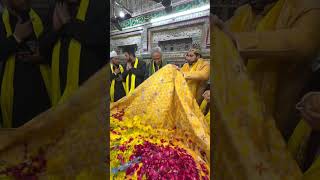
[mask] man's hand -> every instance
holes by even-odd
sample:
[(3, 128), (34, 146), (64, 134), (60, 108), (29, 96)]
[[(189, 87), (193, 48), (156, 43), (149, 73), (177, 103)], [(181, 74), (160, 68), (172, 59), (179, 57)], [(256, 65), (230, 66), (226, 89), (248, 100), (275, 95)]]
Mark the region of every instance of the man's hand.
[(296, 106), (297, 108), (301, 113), (305, 121), (315, 130), (320, 130), (320, 92), (311, 92), (307, 94), (306, 94), (302, 99)]
[(118, 69), (115, 69), (114, 73), (115, 71), (115, 74), (118, 74), (120, 72), (120, 68), (116, 68)]
[(71, 17), (71, 16), (68, 10), (68, 7), (66, 3), (60, 3), (58, 4), (57, 5), (57, 14), (59, 18), (63, 25), (68, 23), (69, 21), (70, 23)]
[(172, 64), (171, 65), (179, 71), (180, 71), (180, 67), (176, 65)]
[(37, 63), (35, 64), (43, 62), (44, 59), (43, 58), (40, 54), (39, 49), (38, 47), (35, 52), (35, 53), (32, 54), (28, 53), (22, 54), (24, 53), (18, 54), (18, 55), (22, 61), (32, 63)]
[(210, 102), (210, 90), (208, 90), (204, 92), (202, 96), (204, 97), (204, 100), (205, 98), (207, 102)]
[(132, 65), (129, 61), (127, 64), (127, 70), (130, 70), (132, 67)]
[(13, 35), (18, 43), (20, 43), (31, 35), (33, 31), (33, 29), (31, 21), (28, 21), (24, 23), (21, 23), (20, 19), (19, 22), (16, 24), (15, 29)]

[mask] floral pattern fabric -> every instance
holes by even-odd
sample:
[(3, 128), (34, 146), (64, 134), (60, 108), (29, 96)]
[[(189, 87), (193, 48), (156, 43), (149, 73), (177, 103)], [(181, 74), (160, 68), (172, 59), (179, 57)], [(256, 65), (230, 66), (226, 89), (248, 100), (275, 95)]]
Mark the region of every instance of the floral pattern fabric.
[(214, 114), (214, 131), (217, 135), (214, 142), (216, 161), (213, 163), (216, 164), (214, 173), (219, 180), (233, 180), (239, 179), (254, 180), (258, 179), (273, 180), (300, 180), (303, 176), (297, 164), (289, 152), (285, 143), (279, 131), (276, 126), (273, 118), (266, 112), (262, 98), (258, 96), (253, 84), (248, 75), (247, 70), (239, 54), (231, 40), (221, 31), (217, 28), (214, 28), (213, 35), (213, 63), (212, 63), (214, 74), (213, 81), (215, 85), (215, 89), (213, 94)]
[(106, 130), (106, 107), (107, 67), (105, 67), (80, 88), (67, 102), (49, 110), (38, 116), (23, 126), (16, 129), (0, 129), (0, 179), (22, 180), (53, 180), (70, 179), (74, 180), (103, 179), (107, 179), (106, 166), (107, 155), (105, 151), (107, 145), (106, 140), (107, 133)]
[[(209, 127), (195, 99), (188, 88), (187, 83), (180, 72), (173, 65), (166, 65), (134, 90), (131, 94), (115, 103), (111, 104), (111, 119), (110, 126), (111, 150), (110, 159), (111, 177), (115, 179), (134, 178), (141, 179), (139, 178), (155, 179), (159, 177), (174, 178), (184, 177), (194, 179), (209, 179), (210, 139)], [(145, 167), (154, 167), (149, 169)]]

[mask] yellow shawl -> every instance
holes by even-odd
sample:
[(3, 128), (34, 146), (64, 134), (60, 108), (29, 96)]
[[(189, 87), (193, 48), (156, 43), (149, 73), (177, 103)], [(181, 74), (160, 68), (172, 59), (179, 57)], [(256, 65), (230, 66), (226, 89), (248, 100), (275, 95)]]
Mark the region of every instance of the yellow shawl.
[[(130, 94), (133, 90), (134, 92), (134, 90), (136, 86), (135, 87), (136, 75), (134, 74), (128, 74), (126, 78), (126, 85), (125, 87), (126, 95)], [(137, 68), (139, 62), (138, 58), (136, 58), (135, 63), (133, 68)], [(129, 86), (129, 77), (130, 79), (131, 84)]]
[[(59, 64), (60, 58), (60, 54), (61, 42), (60, 40), (55, 44), (52, 55), (52, 102), (53, 106), (57, 105), (59, 103), (63, 102), (71, 96), (74, 92), (74, 91), (78, 89), (79, 83), (79, 71), (81, 51), (81, 45), (77, 40), (73, 39), (72, 39), (69, 45), (68, 53), (68, 57), (67, 78), (66, 87), (61, 96), (60, 83)], [(89, 0), (81, 0), (80, 6), (78, 10), (76, 18), (79, 20), (84, 21), (86, 17), (87, 11), (89, 4)]]

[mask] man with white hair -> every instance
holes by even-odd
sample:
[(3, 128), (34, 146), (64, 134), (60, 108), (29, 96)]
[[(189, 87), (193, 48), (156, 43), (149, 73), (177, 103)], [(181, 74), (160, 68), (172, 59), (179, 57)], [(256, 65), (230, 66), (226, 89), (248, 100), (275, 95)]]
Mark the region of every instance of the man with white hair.
[(163, 67), (168, 63), (162, 58), (162, 54), (161, 49), (160, 47), (157, 47), (153, 49), (151, 53), (152, 60), (151, 60), (150, 64), (148, 64), (147, 68), (147, 72), (146, 79)]
[(110, 63), (111, 73), (110, 77), (111, 82), (110, 89), (110, 96), (111, 102), (115, 102), (125, 96), (125, 85), (123, 81), (122, 73), (124, 72), (124, 69), (120, 62), (118, 55), (115, 51), (111, 51), (113, 52), (110, 52), (110, 59), (111, 59)]

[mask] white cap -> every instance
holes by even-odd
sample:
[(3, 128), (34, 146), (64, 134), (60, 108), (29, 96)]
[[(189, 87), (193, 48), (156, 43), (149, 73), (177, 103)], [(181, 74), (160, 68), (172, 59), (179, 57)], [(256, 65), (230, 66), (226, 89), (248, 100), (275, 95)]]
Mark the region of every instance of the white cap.
[(110, 53), (110, 58), (113, 58), (118, 56), (116, 52), (117, 51), (113, 51), (111, 52)]

